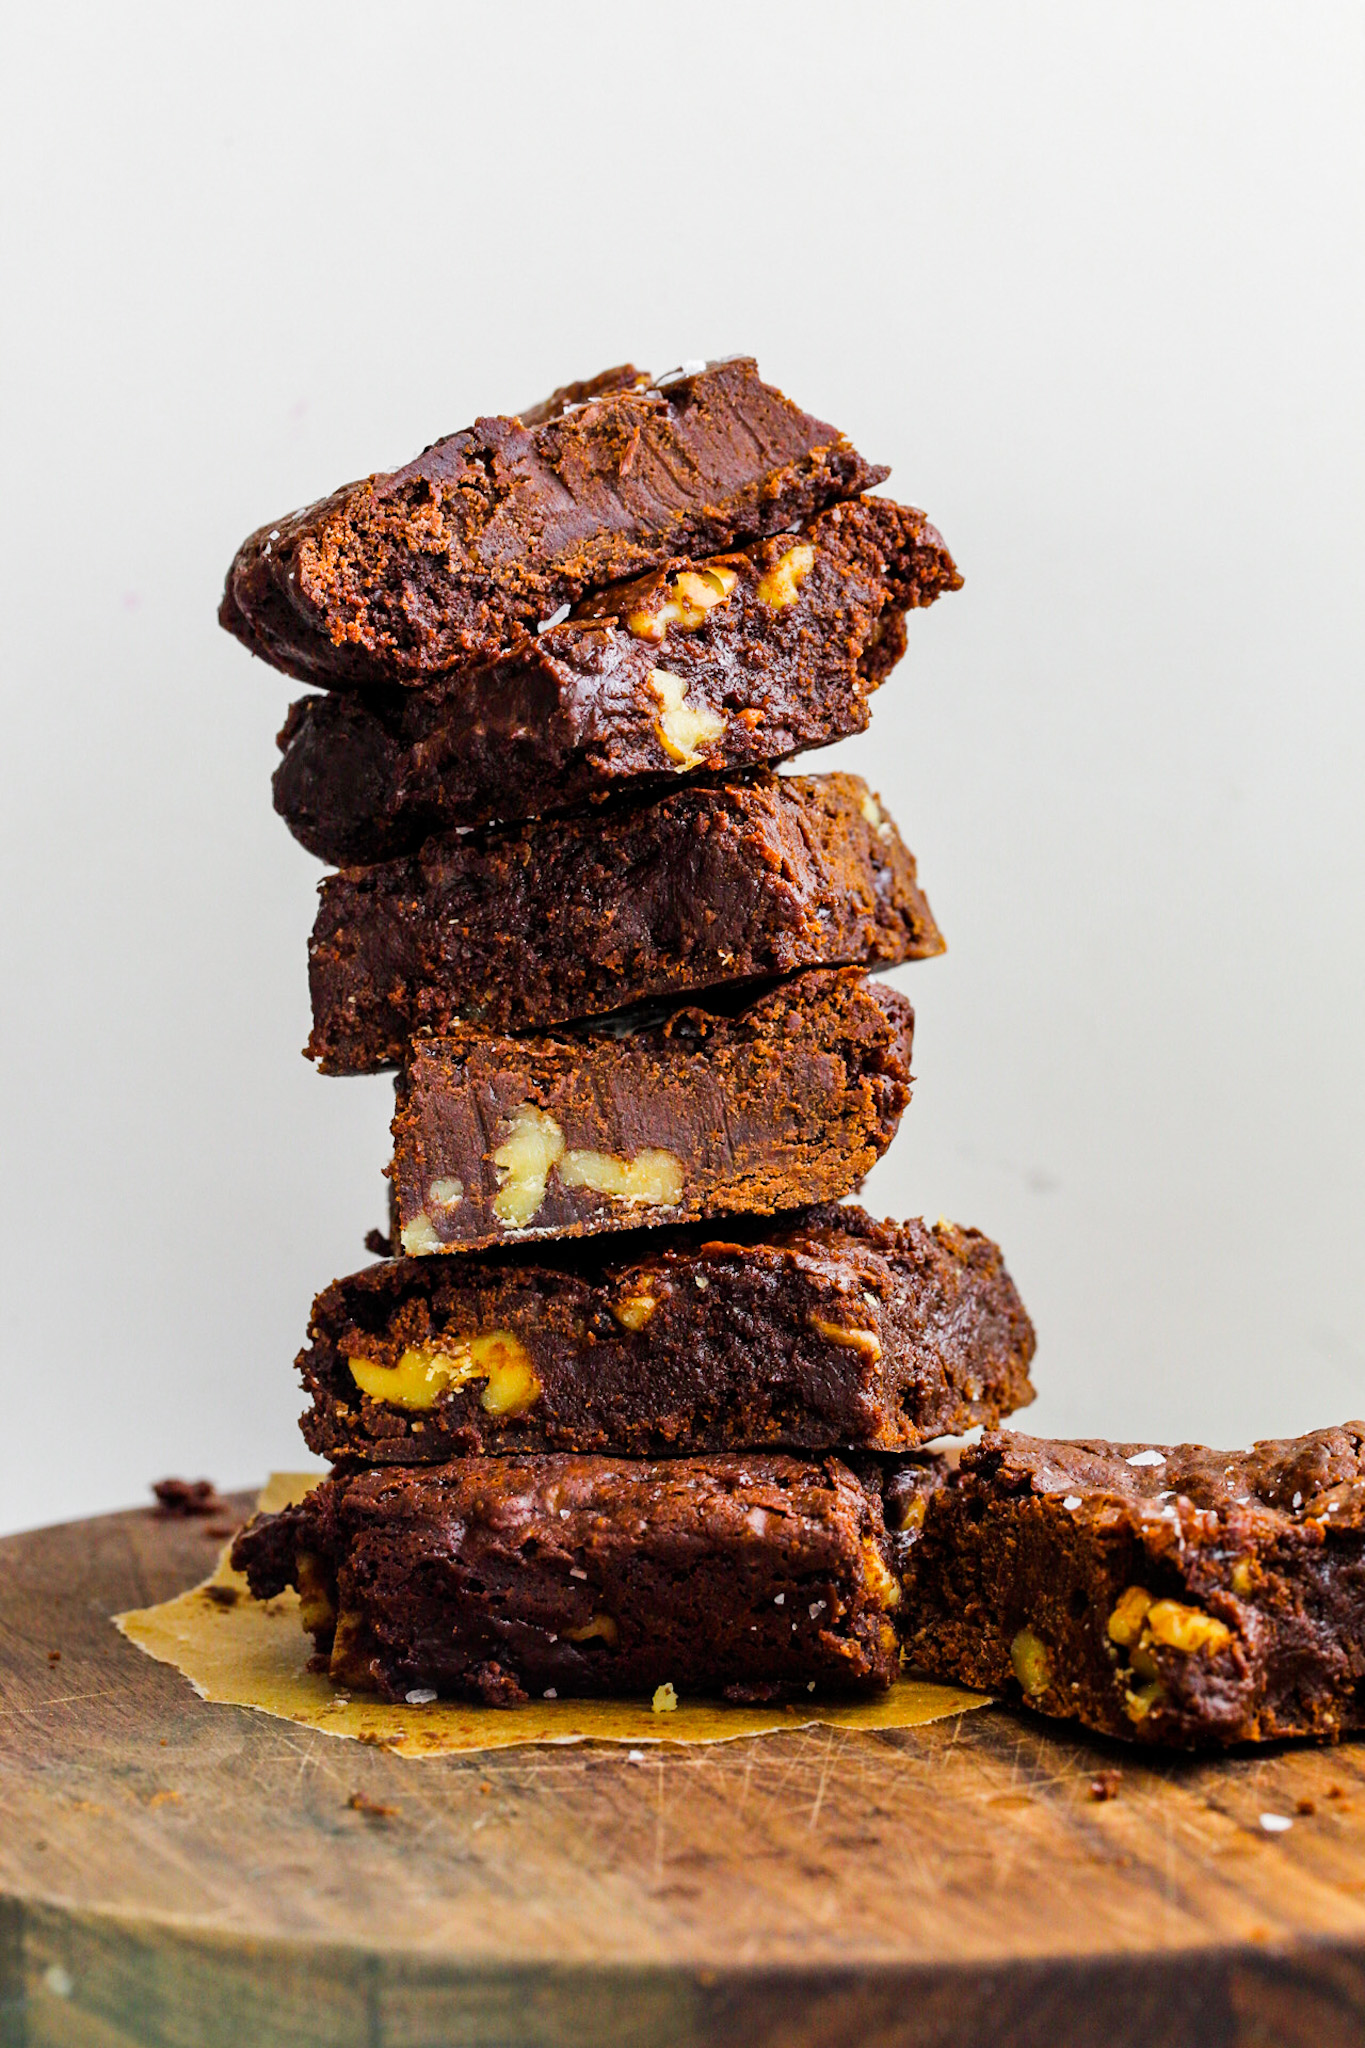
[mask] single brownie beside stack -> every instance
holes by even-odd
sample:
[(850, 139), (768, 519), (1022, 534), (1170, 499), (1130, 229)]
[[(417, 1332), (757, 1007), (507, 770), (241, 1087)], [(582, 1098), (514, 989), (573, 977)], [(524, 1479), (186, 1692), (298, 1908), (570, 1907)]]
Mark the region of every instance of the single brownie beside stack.
[(319, 687), (288, 712), (274, 796), (292, 832), (340, 870), (325, 879), (311, 947), (312, 1057), (328, 1075), (395, 1069), (393, 1252), (319, 1295), (300, 1365), (310, 1404), (303, 1431), (334, 1472), (302, 1505), (252, 1524), (233, 1553), (261, 1598), (295, 1586), (319, 1667), (347, 1686), (490, 1701), (671, 1687), (753, 1699), (877, 1691), (895, 1678), (901, 1596), (882, 1504), (885, 1457), (1005, 1416), (1031, 1398), (1032, 1328), (995, 1245), (951, 1224), (882, 1224), (844, 1201), (888, 1148), (910, 1099), (913, 1011), (876, 973), (944, 949), (911, 855), (874, 792), (857, 776), (775, 774), (792, 753), (855, 733), (907, 643), (906, 618), (962, 581), (924, 514), (865, 493), (886, 474), (736, 358), (653, 381), (626, 367), (565, 389), (519, 418), (489, 419), (251, 536), (229, 573), (222, 622), (274, 666)]
[(931, 1457), (895, 1467), (887, 1486), (887, 1521), (903, 1587), (907, 1654), (925, 1671), (997, 1692), (1112, 1735), (1185, 1748), (1301, 1736), (1334, 1737), (1365, 1726), (1365, 1423), (1226, 1453), (1201, 1447), (1052, 1441), (989, 1433), (955, 1465)]

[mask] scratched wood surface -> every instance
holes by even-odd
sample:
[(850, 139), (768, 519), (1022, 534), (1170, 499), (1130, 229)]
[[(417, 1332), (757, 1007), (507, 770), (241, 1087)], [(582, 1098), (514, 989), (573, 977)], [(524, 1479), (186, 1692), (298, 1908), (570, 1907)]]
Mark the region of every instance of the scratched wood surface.
[[(304, 2048), (702, 2048), (925, 2048), (1311, 2044), (1323, 2048), (1365, 2040), (1365, 1748), (1279, 1749), (1212, 1763), (1145, 1760), (996, 1708), (911, 1731), (865, 1735), (825, 1729), (678, 1750), (528, 1749), (416, 1762), (195, 1697), (179, 1674), (142, 1656), (108, 1624), (111, 1612), (164, 1599), (204, 1574), (214, 1554), (202, 1526), (132, 1512), (0, 1542), (0, 2048)], [(1091, 1780), (1118, 1768), (1118, 1796), (1097, 1801)]]

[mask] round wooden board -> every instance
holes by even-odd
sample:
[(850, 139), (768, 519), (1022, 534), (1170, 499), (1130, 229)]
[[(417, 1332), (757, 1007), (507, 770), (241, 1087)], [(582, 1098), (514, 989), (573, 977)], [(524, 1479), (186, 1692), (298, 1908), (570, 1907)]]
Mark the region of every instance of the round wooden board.
[[(934, 2048), (981, 2043), (996, 2048), (1210, 2048), (1223, 2043), (1333, 2048), (1365, 2039), (1365, 1749), (1276, 1749), (1209, 1763), (1142, 1758), (996, 1708), (904, 1732), (857, 1734), (826, 1728), (684, 1749), (529, 1748), (417, 1762), (196, 1697), (179, 1674), (144, 1657), (109, 1625), (113, 1612), (162, 1600), (204, 1575), (215, 1553), (202, 1525), (135, 1511), (0, 1542), (0, 2048), (352, 2048)], [(1118, 1796), (1096, 1801), (1091, 1779), (1119, 1768)], [(1263, 1813), (1291, 1819), (1288, 1830), (1266, 1831)]]

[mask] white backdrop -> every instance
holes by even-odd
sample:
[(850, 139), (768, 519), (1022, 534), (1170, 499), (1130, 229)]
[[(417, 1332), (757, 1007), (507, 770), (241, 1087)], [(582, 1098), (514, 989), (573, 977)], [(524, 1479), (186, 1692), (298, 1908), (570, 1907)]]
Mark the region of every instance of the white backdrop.
[(321, 1080), (305, 1063), (305, 947), (318, 871), (270, 810), (273, 737), (292, 690), (215, 627), (220, 580), (237, 541), (260, 521), (468, 422), (628, 356), (648, 368), (735, 350), (894, 469), (889, 490), (931, 511), (966, 571), (966, 589), (919, 620), (867, 736), (833, 754), (878, 784), (913, 847), (952, 952), (902, 976), (919, 1009), (917, 1097), (869, 1192), (873, 1208), (975, 1221), (1000, 1239), (1040, 1329), (1035, 1429), (1239, 1441), (1342, 1419), (1365, 1408), (1361, 1291), (1362, 437), (1365, 19), (1354, 0), (896, 4), (486, 5), (46, 5), (11, 18), (3, 81), (4, 734), (3, 1527), (131, 1504), (165, 1471), (241, 1484), (302, 1459), (292, 1361), (315, 1288), (355, 1265), (382, 1209), (388, 1082)]

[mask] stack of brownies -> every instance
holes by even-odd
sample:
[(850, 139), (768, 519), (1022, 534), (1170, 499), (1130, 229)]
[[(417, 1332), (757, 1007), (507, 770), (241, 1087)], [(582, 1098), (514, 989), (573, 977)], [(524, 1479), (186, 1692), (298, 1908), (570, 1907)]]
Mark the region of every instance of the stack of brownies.
[[(943, 950), (911, 856), (869, 787), (849, 774), (776, 775), (775, 763), (865, 729), (870, 697), (905, 651), (905, 615), (961, 583), (940, 537), (921, 513), (866, 493), (888, 474), (733, 358), (652, 380), (627, 367), (566, 389), (520, 417), (491, 418), (252, 536), (231, 569), (221, 619), (254, 653), (321, 690), (293, 705), (282, 732), (275, 804), (300, 842), (340, 870), (325, 880), (311, 948), (312, 1056), (329, 1075), (397, 1070), (389, 1231), (373, 1264), (319, 1295), (299, 1367), (311, 1402), (302, 1429), (334, 1471), (302, 1504), (251, 1524), (234, 1554), (263, 1598), (295, 1584), (320, 1663), (338, 1683), (419, 1702), (447, 1693), (495, 1703), (611, 1692), (775, 1699), (886, 1688), (907, 1643), (917, 1662), (1128, 1733), (1179, 1740), (1275, 1721), (1249, 1673), (1248, 1585), (1190, 1589), (1180, 1517), (1221, 1533), (1240, 1506), (1154, 1486), (1157, 1450), (1043, 1445), (993, 1434), (959, 1459), (923, 1446), (1001, 1418), (1031, 1399), (1032, 1328), (993, 1244), (964, 1227), (879, 1223), (845, 1200), (890, 1143), (909, 1098), (913, 1012), (873, 971)], [(1294, 1451), (1326, 1485), (1359, 1477), (1359, 1441), (1331, 1431)], [(1278, 1499), (1237, 1469), (1261, 1519), (1244, 1547), (1297, 1540)], [(1320, 1684), (1312, 1727), (1349, 1717), (1338, 1673)]]

